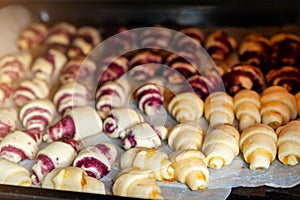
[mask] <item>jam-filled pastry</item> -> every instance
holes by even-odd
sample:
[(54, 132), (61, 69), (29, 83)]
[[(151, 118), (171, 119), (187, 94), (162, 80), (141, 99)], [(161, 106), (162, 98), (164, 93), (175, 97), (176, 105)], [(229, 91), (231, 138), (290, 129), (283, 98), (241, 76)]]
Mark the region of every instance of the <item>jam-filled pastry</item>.
[(0, 157), (11, 161), (17, 163), (21, 161), (26, 159), (30, 159), (31, 160), (35, 158), (36, 154), (38, 151), (39, 144), (41, 143), (41, 135), (38, 131), (28, 130), (22, 131), (17, 130), (13, 132), (4, 137), (2, 141), (0, 143)]
[(122, 147), (126, 150), (128, 150), (135, 147), (156, 148), (157, 148), (161, 145), (161, 141), (165, 139), (167, 134), (167, 129), (163, 126), (155, 126), (157, 127), (152, 126), (147, 123), (143, 122), (144, 123), (137, 124), (129, 128), (125, 129), (124, 133), (124, 137), (122, 136), (121, 135), (122, 143)]
[(296, 118), (297, 116), (297, 105), (295, 97), (287, 91), (284, 87), (278, 86), (273, 86), (269, 87), (262, 93), (261, 98), (261, 107), (260, 112), (263, 125), (264, 124), (266, 124), (275, 129), (282, 125), (286, 124), (289, 121)]
[(250, 169), (254, 170), (263, 169), (267, 169), (275, 158), (276, 158), (277, 148), (276, 149), (277, 136), (272, 128), (265, 124), (257, 124), (248, 128), (243, 131), (240, 137), (240, 149), (243, 155), (244, 159), (249, 165)]
[(210, 80), (209, 80), (207, 76), (199, 75), (200, 74), (196, 74), (189, 78), (188, 77), (188, 82), (190, 86), (199, 97), (200, 98), (203, 100), (205, 100), (207, 96), (211, 93), (216, 89), (217, 89), (217, 85), (215, 84)]
[(256, 92), (252, 90), (245, 89), (241, 90), (237, 93), (236, 94), (233, 99), (233, 104), (235, 115), (237, 119), (239, 122), (239, 130), (243, 130), (255, 124), (259, 124), (261, 122), (260, 107), (261, 107), (260, 96), (257, 92)]
[(81, 140), (92, 135), (94, 135), (102, 131), (102, 120), (96, 111), (92, 107), (88, 106), (83, 106), (81, 107), (77, 107), (73, 109), (68, 110), (61, 119), (54, 124), (50, 126), (47, 130), (46, 134), (43, 135), (43, 141), (47, 142), (51, 142), (63, 139), (64, 138), (70, 138), (76, 140)]
[(136, 198), (153, 199), (164, 199), (161, 195), (161, 190), (152, 175), (149, 171), (145, 171), (137, 168), (127, 168), (119, 173), (115, 178), (114, 181), (112, 188), (112, 191), (114, 195), (119, 196)]
[(116, 159), (117, 155), (117, 151), (115, 147), (111, 144), (107, 143), (100, 143), (94, 146), (89, 146), (80, 151), (76, 157), (73, 163), (73, 166), (82, 168), (87, 174), (89, 176), (99, 179), (108, 174), (111, 170), (112, 166)]
[(159, 112), (163, 105), (164, 97), (161, 91), (160, 90), (159, 86), (153, 83), (147, 83), (149, 84), (145, 84), (139, 88), (138, 89), (136, 92), (136, 95), (135, 95), (138, 101), (138, 108), (143, 112), (150, 116), (153, 115), (154, 115)]
[(247, 35), (243, 40), (239, 47), (238, 53), (240, 61), (248, 63), (257, 66), (261, 66), (269, 61), (270, 52), (271, 48), (271, 43), (269, 39), (267, 37), (260, 33), (255, 32)]
[(205, 113), (204, 114), (205, 117), (208, 121), (211, 127), (215, 127), (218, 125), (228, 123), (228, 124), (232, 124), (235, 118), (234, 114), (233, 103), (233, 98), (226, 93), (222, 91), (218, 92), (216, 92), (211, 94), (205, 99), (204, 108)]
[(170, 101), (168, 107), (168, 111), (171, 115), (174, 118), (179, 122), (183, 122), (188, 120), (195, 121), (200, 119), (203, 114), (204, 104), (203, 102), (195, 93), (191, 92), (183, 92), (185, 93), (180, 93), (175, 95)]
[(175, 49), (176, 51), (184, 49), (185, 51), (194, 52), (197, 48), (198, 45), (203, 45), (204, 41), (204, 35), (201, 29), (200, 29), (196, 27), (186, 27), (188, 28), (183, 28), (178, 31), (183, 34), (175, 34), (174, 38), (173, 38)]
[(161, 27), (156, 27), (154, 28), (146, 28), (139, 33), (138, 38), (139, 43), (138, 44), (140, 49), (145, 48), (150, 48), (155, 50), (158, 49), (158, 50), (162, 49), (166, 49), (172, 36), (172, 31), (171, 31), (168, 29)]
[(75, 82), (71, 82), (65, 84), (61, 86), (60, 87), (55, 94), (53, 100), (54, 103), (57, 107), (58, 112), (62, 115), (68, 110), (77, 107), (86, 106), (89, 98), (89, 92), (86, 86), (82, 84)]
[(240, 135), (238, 131), (232, 125), (228, 124), (222, 124), (224, 125), (219, 125), (212, 129), (211, 129), (207, 132), (203, 143), (202, 150), (207, 159), (208, 165), (210, 168), (219, 169), (225, 165), (229, 165), (232, 161), (239, 153), (239, 141)]
[(20, 107), (24, 105), (28, 102), (32, 100), (41, 99), (47, 99), (45, 98), (49, 97), (50, 91), (50, 86), (48, 82), (47, 81), (35, 78), (31, 78), (33, 79), (27, 79), (23, 81), (21, 81), (13, 93), (12, 97), (15, 104)]
[(52, 47), (62, 51), (65, 51), (66, 49), (70, 44), (73, 38), (76, 33), (76, 27), (73, 25), (67, 22), (60, 22), (58, 23), (53, 25), (49, 30), (48, 35), (44, 42), (46, 45), (52, 48)]
[(229, 72), (225, 73), (223, 77), (224, 85), (227, 92), (228, 93), (233, 96), (240, 90), (245, 89), (250, 89), (256, 91), (260, 94), (262, 92), (265, 86), (264, 76), (263, 75), (262, 71), (258, 67), (248, 64), (237, 64), (232, 67)]
[(292, 66), (283, 66), (283, 67), (276, 69), (272, 69), (265, 75), (268, 84), (271, 85), (277, 85), (285, 87), (290, 93), (295, 94), (300, 91), (300, 69), (296, 67)]
[(96, 28), (89, 26), (83, 26), (78, 29), (74, 38), (68, 51), (68, 56), (71, 58), (82, 56), (86, 56), (100, 43), (101, 39), (100, 34)]
[(56, 110), (54, 104), (49, 100), (33, 100), (28, 102), (28, 103), (21, 107), (19, 114), (19, 117), (23, 127), (28, 130), (33, 129), (37, 129), (40, 131), (44, 131), (49, 124), (51, 124), (52, 121), (56, 114)]
[(0, 178), (0, 184), (10, 185), (21, 186), (30, 186), (32, 185), (29, 171), (24, 167), (19, 164), (15, 163), (5, 159), (0, 159), (0, 171), (1, 169)]
[(22, 31), (17, 41), (18, 47), (22, 50), (32, 50), (39, 46), (46, 37), (48, 33), (48, 29), (46, 25), (42, 23), (32, 23)]
[(300, 92), (298, 92), (298, 93), (294, 95), (296, 100), (297, 106), (298, 115), (300, 116)]
[(0, 82), (3, 83), (11, 83), (23, 77), (24, 77), (25, 73), (29, 70), (32, 59), (31, 53), (27, 52), (22, 52), (16, 54), (4, 56), (5, 57), (0, 58)]
[(5, 105), (8, 101), (10, 99), (11, 95), (13, 92), (12, 84), (8, 83), (0, 83), (0, 105)]
[(192, 121), (186, 121), (184, 122), (176, 125), (169, 130), (168, 135), (168, 144), (172, 149), (177, 150), (193, 149), (197, 149), (199, 150), (201, 148), (204, 136), (201, 126), (196, 122)]
[(80, 145), (78, 141), (70, 139), (65, 139), (62, 141), (56, 141), (47, 145), (47, 146), (39, 150), (36, 156), (36, 161), (34, 165), (32, 167), (32, 173), (31, 180), (32, 178), (32, 183), (37, 185), (41, 183), (46, 175), (54, 169), (57, 168), (70, 166), (75, 158), (79, 149), (80, 149)]
[(122, 136), (123, 137), (125, 133), (124, 134), (125, 129), (129, 128), (134, 125), (144, 122), (144, 120), (141, 114), (140, 114), (134, 110), (128, 107), (123, 107), (121, 108), (115, 108), (110, 111), (107, 117), (104, 121), (103, 126), (103, 130), (105, 134), (112, 138), (117, 138)]
[(280, 127), (276, 129), (276, 133), (278, 137), (277, 143), (278, 153), (278, 159), (285, 165), (296, 165), (299, 163), (300, 159), (300, 121), (298, 120), (292, 120), (285, 125)]
[(62, 168), (57, 168), (53, 170), (48, 174), (47, 174), (42, 182), (41, 186), (42, 188), (60, 190), (78, 192), (94, 193), (99, 194), (106, 194), (105, 190), (105, 186), (101, 181), (87, 175), (86, 174), (83, 169), (76, 167), (60, 167)]
[(18, 114), (16, 109), (12, 108), (0, 108), (0, 141), (8, 134), (16, 130), (18, 119)]
[(161, 151), (155, 149), (147, 148), (136, 147), (124, 152), (121, 156), (120, 161), (120, 165), (121, 169), (131, 168), (132, 167), (136, 167), (142, 170), (151, 171), (151, 172), (156, 180), (161, 181), (167, 182), (174, 181), (175, 177), (174, 171), (173, 167), (172, 167), (167, 154)]
[(102, 85), (105, 82), (109, 81), (113, 81), (119, 78), (123, 75), (128, 71), (128, 59), (124, 56), (117, 57), (111, 56), (112, 57), (108, 57), (103, 60), (100, 65), (100, 76), (98, 81), (98, 85)]
[(298, 66), (299, 68), (300, 62), (300, 36), (292, 33), (277, 33), (272, 36), (270, 40), (271, 40), (272, 48), (271, 59), (271, 63), (277, 66), (282, 66), (287, 65)]
[(146, 51), (139, 52), (130, 60), (128, 64), (129, 66), (129, 70), (128, 72), (131, 77), (135, 80), (141, 81), (149, 79), (154, 77), (156, 73), (161, 67), (160, 65), (162, 64), (163, 60), (162, 56), (157, 52), (151, 51), (146, 50)]
[(95, 97), (96, 101), (96, 109), (99, 113), (102, 118), (106, 118), (110, 110), (114, 108), (123, 107), (126, 102), (128, 94), (130, 88), (129, 84), (126, 79), (119, 79), (116, 81), (110, 81), (106, 82), (101, 86), (97, 89)]
[(237, 45), (235, 39), (223, 31), (215, 31), (208, 35), (205, 45), (205, 47), (208, 52), (214, 60), (223, 60), (228, 57), (229, 54), (235, 49)]
[(169, 158), (175, 171), (175, 178), (180, 182), (185, 184), (192, 190), (200, 190), (205, 189), (209, 178), (209, 172), (207, 166), (207, 161), (204, 155), (198, 150), (190, 149), (186, 149), (188, 150), (182, 150), (176, 151), (170, 154)]
[(32, 65), (32, 66), (31, 70), (35, 77), (39, 79), (47, 80), (51, 80), (56, 77), (57, 77), (64, 65), (67, 60), (67, 57), (61, 52), (55, 49), (50, 49), (46, 54), (36, 58)]

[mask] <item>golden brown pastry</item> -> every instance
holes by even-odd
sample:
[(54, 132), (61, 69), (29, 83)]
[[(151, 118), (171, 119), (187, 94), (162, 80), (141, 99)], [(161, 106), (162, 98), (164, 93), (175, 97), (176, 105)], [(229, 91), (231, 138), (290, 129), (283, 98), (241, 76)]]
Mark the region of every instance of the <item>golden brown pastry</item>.
[(209, 172), (207, 168), (207, 161), (205, 157), (199, 150), (194, 150), (191, 149), (187, 150), (182, 150), (173, 152), (169, 157), (170, 160), (175, 171), (175, 178), (180, 182), (185, 184), (192, 190), (201, 190), (206, 188), (207, 182), (209, 178)]
[(268, 125), (274, 129), (278, 128), (280, 126), (285, 124), (289, 121), (296, 118), (297, 114), (297, 106), (296, 101), (294, 96), (287, 91), (284, 87), (280, 86), (271, 86), (264, 91), (261, 96), (261, 109), (260, 111), (262, 122), (263, 123)]
[(210, 168), (219, 169), (224, 166), (230, 164), (234, 158), (238, 155), (239, 151), (239, 140), (240, 136), (239, 132), (231, 125), (229, 124), (225, 124), (223, 125), (219, 125), (212, 129), (211, 129), (207, 132), (203, 143), (202, 150), (207, 159), (208, 165)]
[(240, 149), (246, 162), (250, 164), (249, 168), (253, 170), (262, 169), (267, 169), (275, 158), (276, 158), (277, 148), (276, 149), (277, 136), (273, 129), (269, 126), (265, 124), (257, 124), (244, 130), (241, 135), (240, 140)]
[(300, 117), (300, 92), (298, 92), (295, 96), (296, 101), (297, 105), (297, 108), (298, 114)]
[(147, 148), (135, 147), (123, 153), (120, 159), (120, 165), (121, 169), (124, 169), (132, 167), (136, 167), (142, 170), (152, 171), (151, 172), (154, 178), (159, 181), (165, 181), (169, 182), (174, 180), (175, 179), (174, 170), (168, 158), (168, 155), (158, 150), (154, 149)]
[(241, 90), (234, 96), (233, 101), (233, 103), (235, 115), (237, 119), (239, 122), (239, 130), (243, 130), (255, 124), (259, 124), (261, 122), (260, 109), (261, 105), (260, 100), (260, 96), (257, 92), (252, 90), (244, 89), (245, 90)]
[(209, 95), (205, 100), (204, 107), (205, 112), (204, 114), (206, 119), (208, 120), (211, 127), (214, 127), (218, 125), (227, 123), (232, 124), (234, 120), (233, 99), (233, 98), (226, 93), (222, 91), (218, 92), (216, 92)]
[(285, 125), (278, 128), (277, 128), (276, 132), (278, 136), (277, 144), (278, 152), (278, 159), (285, 165), (295, 165), (299, 163), (300, 159), (300, 121), (298, 120), (295, 120), (291, 121)]

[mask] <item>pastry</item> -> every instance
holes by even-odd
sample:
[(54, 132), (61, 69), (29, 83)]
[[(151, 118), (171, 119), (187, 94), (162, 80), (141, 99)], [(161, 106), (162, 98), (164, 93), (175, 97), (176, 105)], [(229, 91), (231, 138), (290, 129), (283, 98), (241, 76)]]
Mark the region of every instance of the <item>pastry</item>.
[(282, 125), (286, 124), (289, 121), (296, 118), (297, 114), (297, 105), (295, 97), (287, 91), (284, 87), (278, 86), (273, 86), (269, 87), (262, 93), (261, 98), (261, 107), (260, 112), (263, 125), (264, 124), (266, 124), (275, 129)]
[(186, 121), (184, 122), (176, 125), (169, 130), (168, 135), (168, 144), (172, 149), (177, 150), (193, 149), (197, 149), (199, 150), (201, 148), (204, 135), (201, 127), (197, 122), (191, 121)]
[(239, 153), (239, 141), (240, 135), (239, 133), (232, 125), (228, 124), (222, 124), (224, 125), (219, 125), (211, 129), (207, 132), (203, 143), (202, 150), (207, 159), (208, 165), (210, 168), (219, 169), (225, 165), (229, 165), (232, 161)]
[(205, 48), (214, 60), (223, 60), (228, 57), (229, 54), (235, 49), (237, 45), (235, 39), (223, 31), (216, 31), (211, 33), (210, 33), (207, 38), (205, 45)]
[(70, 47), (68, 51), (68, 56), (69, 58), (73, 58), (82, 56), (86, 56), (100, 43), (101, 39), (101, 38), (100, 34), (96, 28), (89, 26), (83, 26), (78, 29), (75, 35)]
[(63, 139), (64, 138), (70, 138), (76, 140), (81, 140), (90, 136), (102, 132), (102, 120), (96, 111), (92, 107), (88, 106), (83, 106), (81, 107), (77, 107), (73, 109), (68, 110), (61, 119), (47, 129), (47, 133), (43, 135), (43, 140), (46, 142), (51, 142)]
[(22, 50), (32, 50), (39, 46), (46, 37), (48, 33), (48, 29), (46, 25), (42, 23), (32, 23), (22, 31), (17, 41), (18, 47)]
[(48, 82), (47, 84), (47, 81), (35, 78), (31, 78), (33, 79), (27, 79), (20, 82), (18, 86), (13, 93), (13, 95), (12, 96), (15, 104), (20, 107), (24, 105), (28, 102), (32, 100), (41, 99), (45, 99), (49, 97), (50, 91), (50, 86)]
[(300, 92), (298, 92), (298, 93), (294, 95), (296, 100), (297, 106), (298, 116), (300, 116)]
[(79, 167), (83, 169), (89, 177), (90, 176), (99, 179), (106, 175), (111, 171), (113, 163), (115, 162), (117, 155), (117, 151), (115, 147), (111, 144), (107, 143), (99, 143), (98, 145), (85, 147), (84, 149), (79, 152), (74, 161), (73, 164), (74, 167)]
[(16, 130), (18, 119), (17, 110), (13, 108), (0, 108), (0, 141), (8, 134)]
[(30, 177), (30, 174), (28, 170), (22, 166), (18, 164), (5, 159), (0, 159), (0, 171), (3, 173), (0, 173), (0, 184), (10, 185), (21, 186), (30, 186), (32, 185)]
[(196, 27), (186, 27), (188, 28), (183, 28), (178, 31), (183, 34), (180, 34), (178, 33), (174, 35), (173, 41), (174, 43), (174, 47), (176, 51), (184, 49), (186, 51), (194, 53), (200, 45), (203, 45), (204, 41), (204, 35), (201, 29), (200, 29)]
[(32, 66), (31, 70), (35, 77), (39, 79), (46, 80), (52, 80), (56, 78), (60, 72), (64, 65), (67, 60), (67, 58), (64, 54), (59, 51), (54, 49), (51, 49), (44, 55), (36, 58), (33, 63)]
[(63, 85), (59, 87), (54, 96), (53, 101), (53, 102), (57, 107), (58, 112), (62, 115), (68, 110), (77, 107), (86, 106), (89, 98), (89, 92), (86, 86), (82, 84), (75, 82), (71, 82)]
[(255, 124), (259, 124), (261, 121), (260, 110), (261, 104), (260, 99), (260, 95), (256, 92), (252, 90), (244, 89), (236, 93), (233, 99), (233, 104), (235, 115), (239, 123), (239, 130), (243, 130)]
[(128, 150), (135, 147), (158, 148), (161, 144), (161, 140), (162, 140), (166, 139), (167, 131), (166, 127), (160, 126), (154, 127), (148, 124), (149, 123), (142, 122), (142, 123), (134, 125), (124, 130), (124, 136), (121, 136), (122, 142), (122, 147), (126, 150)]
[(51, 124), (52, 121), (56, 113), (56, 111), (55, 107), (51, 101), (49, 100), (34, 100), (30, 101), (21, 108), (19, 113), (19, 117), (22, 124), (24, 128), (28, 130), (32, 129), (36, 129), (40, 131), (44, 131), (49, 124)]
[(209, 178), (209, 172), (207, 166), (207, 162), (205, 156), (198, 150), (186, 149), (188, 150), (181, 150), (173, 152), (169, 157), (170, 160), (175, 171), (175, 178), (180, 182), (185, 184), (192, 190), (200, 190), (205, 189)]
[(179, 122), (183, 122), (188, 120), (195, 121), (200, 119), (203, 114), (204, 105), (203, 101), (194, 93), (192, 92), (183, 92), (185, 93), (180, 93), (171, 98), (171, 99), (168, 106), (168, 111), (171, 115), (174, 118)]
[(128, 107), (123, 107), (121, 108), (115, 108), (110, 111), (107, 117), (104, 121), (103, 126), (103, 130), (105, 134), (112, 138), (117, 138), (121, 136), (124, 137), (125, 133), (124, 134), (125, 129), (126, 129), (134, 125), (144, 122), (144, 120), (141, 114), (140, 114), (134, 110)]
[(202, 75), (196, 74), (195, 75), (189, 78), (188, 77), (188, 82), (190, 86), (197, 95), (197, 96), (203, 100), (205, 100), (208, 95), (214, 91), (215, 88), (216, 90), (216, 85), (215, 85), (206, 77)]
[(169, 30), (169, 29), (161, 27), (150, 27), (146, 28), (142, 28), (139, 33), (138, 38), (138, 49), (143, 49), (148, 48), (156, 50), (165, 49), (167, 48), (170, 40), (172, 36), (172, 31)]
[(251, 170), (263, 169), (267, 169), (275, 158), (276, 158), (277, 148), (276, 149), (277, 136), (272, 128), (265, 124), (257, 124), (244, 130), (241, 135), (239, 145), (245, 161), (248, 163)]
[(129, 65), (129, 69), (128, 73), (134, 80), (143, 81), (154, 77), (156, 73), (161, 67), (163, 60), (162, 56), (157, 52), (146, 50), (136, 54), (129, 62), (128, 65)]
[(38, 150), (38, 147), (41, 142), (41, 135), (39, 132), (27, 130), (23, 131), (22, 131), (17, 130), (13, 132), (4, 137), (3, 139), (0, 143), (0, 157), (9, 160), (13, 162), (18, 163), (23, 160), (28, 159), (32, 160), (33, 159), (34, 159)]
[(138, 168), (142, 170), (150, 171), (155, 179), (159, 181), (167, 182), (174, 181), (175, 177), (174, 176), (174, 170), (168, 158), (168, 155), (159, 150), (153, 149), (136, 147), (124, 152), (121, 156), (120, 161), (120, 166), (122, 170), (125, 169), (129, 168), (134, 167)]
[(208, 121), (210, 126), (213, 128), (221, 124), (227, 124), (225, 123), (231, 124), (233, 123), (235, 116), (234, 117), (233, 102), (233, 98), (226, 93), (222, 91), (218, 92), (216, 92), (211, 94), (205, 99), (204, 108), (205, 113), (204, 114), (205, 117)]
[(164, 97), (161, 91), (160, 90), (159, 86), (153, 83), (147, 83), (149, 84), (144, 84), (144, 85), (137, 89), (135, 96), (136, 96), (138, 103), (138, 108), (143, 112), (150, 116), (153, 115), (157, 114), (161, 109), (163, 106)]
[(47, 189), (52, 189), (68, 191), (79, 192), (93, 193), (100, 194), (106, 194), (105, 190), (105, 186), (101, 181), (96, 179), (92, 177), (87, 176), (83, 170), (83, 169), (75, 167), (68, 167), (62, 168), (64, 167), (60, 168), (57, 168), (51, 171), (50, 173), (46, 175), (42, 183), (41, 187)]
[(278, 159), (285, 165), (296, 165), (299, 163), (300, 159), (300, 145), (299, 147), (300, 139), (300, 121), (296, 120), (292, 120), (285, 125), (280, 127), (276, 129), (276, 133), (278, 137), (277, 143), (278, 153)]
[(125, 197), (139, 198), (148, 199), (164, 199), (161, 195), (161, 191), (158, 185), (152, 177), (151, 173), (137, 168), (132, 168), (134, 169), (127, 169), (122, 171), (115, 177), (112, 189), (113, 195)]
[(265, 87), (265, 83), (263, 74), (259, 68), (255, 66), (248, 64), (237, 64), (232, 67), (229, 72), (225, 73), (223, 77), (224, 85), (227, 92), (228, 93), (232, 96), (233, 96), (240, 90), (244, 89), (248, 89), (253, 90), (259, 93), (261, 93)]
[(36, 157), (36, 161), (34, 165), (32, 167), (32, 173), (31, 180), (32, 178), (32, 183), (37, 185), (42, 183), (44, 177), (54, 169), (57, 168), (70, 166), (75, 158), (80, 147), (78, 141), (70, 139), (65, 139), (62, 141), (56, 141), (47, 145), (47, 146), (39, 150)]
[(8, 101), (11, 96), (12, 92), (13, 94), (13, 89), (11, 84), (9, 83), (0, 83), (0, 105), (5, 105)]

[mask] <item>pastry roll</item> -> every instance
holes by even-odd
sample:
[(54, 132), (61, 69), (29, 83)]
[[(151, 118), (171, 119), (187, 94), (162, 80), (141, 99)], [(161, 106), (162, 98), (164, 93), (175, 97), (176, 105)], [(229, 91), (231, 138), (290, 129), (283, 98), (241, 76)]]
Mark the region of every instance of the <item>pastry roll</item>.
[(0, 141), (8, 134), (14, 131), (15, 131), (16, 127), (17, 127), (18, 117), (17, 110), (13, 108), (0, 108)]
[(294, 96), (287, 91), (284, 87), (278, 86), (271, 86), (264, 91), (261, 96), (261, 108), (260, 112), (263, 125), (264, 124), (266, 124), (275, 129), (282, 125), (286, 124), (289, 121), (296, 118), (297, 114), (297, 104)]
[(43, 140), (47, 142), (51, 142), (63, 139), (64, 138), (70, 138), (76, 140), (81, 140), (92, 135), (102, 132), (102, 120), (96, 111), (92, 107), (86, 106), (81, 107), (77, 107), (73, 109), (68, 110), (64, 115), (62, 119), (58, 121), (47, 129), (47, 133), (43, 135)]
[(298, 115), (300, 116), (300, 92), (298, 92), (298, 93), (294, 95), (296, 100), (297, 106)]
[(233, 103), (233, 98), (226, 93), (221, 91), (220, 92), (216, 92), (211, 94), (205, 99), (204, 108), (205, 113), (204, 114), (204, 115), (207, 121), (208, 120), (211, 127), (215, 127), (221, 124), (227, 124), (225, 123), (232, 124), (235, 118), (234, 114)]
[(203, 100), (205, 100), (205, 99), (209, 94), (213, 92), (216, 85), (215, 85), (205, 76), (196, 74), (193, 76), (188, 78), (188, 82), (191, 87), (197, 95), (198, 96)]
[(244, 130), (241, 135), (239, 145), (240, 145), (240, 149), (246, 162), (250, 164), (249, 168), (253, 170), (262, 169), (267, 169), (275, 158), (276, 158), (277, 148), (276, 149), (277, 136), (272, 128), (265, 124), (257, 124)]
[(171, 115), (174, 118), (179, 122), (183, 122), (188, 120), (195, 121), (200, 119), (203, 114), (204, 104), (203, 102), (195, 93), (191, 92), (183, 92), (185, 93), (180, 93), (174, 96), (170, 101), (168, 107), (168, 111)]
[(44, 55), (36, 58), (32, 65), (32, 66), (31, 70), (35, 77), (39, 79), (46, 80), (53, 80), (53, 78), (57, 77), (64, 65), (67, 60), (67, 58), (64, 54), (59, 51), (54, 49), (51, 49)]
[(53, 169), (61, 167), (66, 167), (72, 164), (72, 163), (75, 158), (80, 147), (79, 142), (75, 140), (69, 139), (65, 139), (62, 141), (56, 141), (47, 145), (47, 146), (43, 148), (37, 153), (36, 160), (35, 164), (32, 167), (32, 173), (31, 180), (32, 178), (32, 183), (37, 185), (41, 183), (46, 175), (52, 171)]
[(30, 177), (30, 174), (28, 170), (22, 166), (18, 164), (5, 159), (0, 159), (0, 172), (1, 170), (0, 177), (0, 184), (10, 185), (21, 186), (30, 186), (32, 185)]
[(28, 102), (32, 100), (41, 99), (45, 99), (49, 97), (50, 91), (50, 85), (44, 80), (34, 78), (32, 79), (27, 79), (21, 82), (20, 83), (13, 93), (13, 99), (15, 104), (20, 107), (24, 105)]
[(166, 139), (167, 131), (166, 127), (161, 126), (157, 127), (153, 127), (147, 123), (143, 122), (142, 123), (132, 126), (129, 128), (125, 129), (124, 133), (124, 137), (121, 136), (122, 142), (122, 147), (126, 150), (128, 150), (134, 147), (135, 147), (158, 148), (161, 144), (161, 140)]
[(44, 131), (46, 128), (52, 121), (56, 113), (56, 111), (55, 107), (51, 101), (49, 100), (34, 100), (30, 101), (22, 107), (19, 113), (19, 117), (21, 122), (22, 122), (23, 127), (28, 130), (33, 129), (37, 129), (40, 131)]
[(41, 135), (39, 132), (27, 130), (25, 131), (18, 131), (18, 130), (9, 134), (5, 137), (3, 139), (0, 143), (0, 157), (11, 161), (17, 163), (21, 161), (26, 159), (30, 159), (30, 160), (34, 159), (38, 150), (38, 147), (41, 142)]
[(0, 105), (2, 105), (6, 104), (11, 96), (12, 92), (13, 94), (13, 89), (11, 84), (9, 83), (0, 83)]
[(214, 60), (223, 60), (235, 49), (237, 45), (235, 39), (223, 31), (216, 31), (212, 33), (208, 35), (208, 37), (205, 44), (205, 47), (208, 52)]
[(185, 184), (192, 190), (200, 190), (205, 189), (209, 178), (209, 172), (207, 166), (207, 162), (205, 156), (198, 150), (189, 149), (185, 150), (181, 150), (173, 152), (169, 157), (170, 160), (175, 171), (175, 178), (180, 182)]
[(183, 34), (175, 34), (174, 40), (175, 46), (175, 50), (180, 50), (184, 49), (186, 51), (194, 53), (195, 50), (197, 50), (198, 46), (203, 44), (204, 42), (204, 35), (201, 29), (200, 29), (196, 27), (189, 27), (181, 29), (178, 31)]
[(168, 158), (168, 155), (158, 150), (154, 149), (136, 147), (124, 152), (121, 156), (120, 162), (120, 166), (122, 170), (127, 168), (136, 167), (142, 170), (151, 171), (152, 174), (155, 179), (159, 181), (165, 181), (167, 182), (174, 181), (175, 177), (174, 174), (174, 170)]
[(300, 159), (300, 121), (296, 120), (292, 120), (285, 125), (280, 127), (276, 129), (276, 133), (278, 137), (277, 143), (278, 153), (278, 159), (285, 165), (296, 165), (299, 163)]
[(63, 85), (57, 90), (54, 96), (53, 101), (54, 103), (57, 107), (58, 112), (62, 115), (68, 110), (77, 107), (86, 106), (89, 98), (89, 92), (86, 86), (80, 83), (75, 82), (71, 82)]
[(168, 144), (172, 149), (177, 150), (193, 149), (197, 149), (199, 150), (201, 148), (204, 135), (201, 127), (197, 122), (191, 121), (186, 121), (184, 122), (176, 125), (169, 130), (168, 135)]
[(43, 181), (41, 186), (42, 188), (68, 191), (79, 192), (83, 192), (101, 194), (106, 194), (105, 190), (105, 186), (101, 181), (89, 176), (87, 176), (83, 169), (76, 167), (64, 167), (60, 168), (57, 168), (53, 170), (48, 174), (45, 177)]
[(151, 173), (146, 171), (134, 168), (132, 169), (128, 169), (124, 170), (117, 175), (114, 180), (114, 183), (112, 189), (113, 194), (117, 196), (130, 197), (134, 198), (155, 199), (164, 199), (161, 195), (161, 191), (158, 185), (152, 177)]
[(144, 120), (141, 114), (140, 114), (134, 110), (128, 107), (125, 107), (121, 108), (116, 108), (111, 110), (108, 115), (103, 124), (103, 130), (105, 134), (112, 138), (117, 138), (121, 136), (124, 137), (125, 133), (124, 134), (125, 129), (126, 129), (137, 124), (144, 122)]
[(233, 101), (234, 110), (236, 117), (239, 122), (239, 130), (243, 130), (255, 124), (259, 124), (261, 121), (260, 110), (261, 104), (260, 99), (260, 95), (256, 92), (252, 90), (244, 89), (245, 90), (241, 90), (234, 96)]
[(169, 30), (169, 29), (161, 27), (152, 27), (154, 28), (149, 27), (151, 28), (147, 28), (141, 29), (141, 30), (138, 37), (138, 41), (139, 49), (141, 49), (150, 48), (155, 50), (166, 49), (172, 36), (172, 31)]
[(239, 153), (239, 140), (240, 136), (239, 132), (231, 125), (229, 124), (225, 124), (223, 125), (219, 125), (212, 129), (211, 129), (207, 132), (203, 143), (202, 150), (207, 159), (208, 165), (210, 168), (219, 169), (225, 165), (229, 165), (232, 161)]
[(115, 147), (111, 144), (107, 143), (101, 143), (94, 146), (89, 146), (80, 151), (76, 157), (73, 163), (73, 166), (83, 168), (86, 173), (89, 176), (99, 179), (108, 174), (111, 170), (112, 166), (116, 159), (117, 155), (117, 151)]

